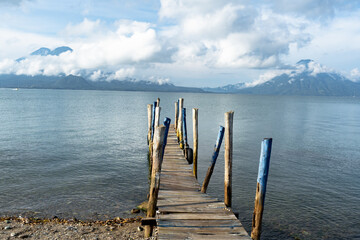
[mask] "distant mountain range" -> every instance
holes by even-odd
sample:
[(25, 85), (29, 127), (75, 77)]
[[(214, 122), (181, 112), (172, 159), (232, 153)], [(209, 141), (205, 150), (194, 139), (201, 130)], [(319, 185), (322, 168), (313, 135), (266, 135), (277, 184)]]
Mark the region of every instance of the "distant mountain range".
[[(71, 75), (65, 76), (49, 76), (39, 75), (35, 76), (8, 74), (0, 74), (0, 88), (27, 88), (52, 89), (100, 90), (140, 91), (188, 92), (202, 92), (221, 93), (244, 94), (275, 95), (303, 95), (326, 96), (360, 96), (360, 83), (351, 81), (340, 74), (326, 68), (312, 60), (307, 59), (299, 61), (292, 69), (285, 70), (280, 74), (265, 82), (259, 84), (237, 83), (215, 88), (203, 88), (179, 87), (169, 83), (160, 84), (156, 82), (130, 79), (116, 80), (109, 81), (104, 79), (93, 81), (88, 80), (84, 77)], [(73, 51), (70, 47), (62, 46), (52, 50), (48, 48), (43, 47), (31, 53), (29, 56), (47, 56), (49, 55), (58, 56), (63, 53)], [(15, 61), (21, 62), (28, 57), (23, 57)]]
[(104, 90), (127, 91), (149, 91), (172, 92), (203, 92), (205, 91), (199, 88), (181, 87), (168, 83), (160, 84), (148, 81), (140, 81), (128, 79), (127, 80), (97, 81), (90, 81), (78, 76), (71, 75), (65, 76), (46, 76), (40, 75), (36, 76), (5, 74), (0, 75), (0, 88), (23, 88), (46, 89), (60, 89), (83, 90)]
[(329, 70), (310, 59), (298, 61), (295, 69), (279, 75), (263, 83), (254, 86), (250, 86), (242, 83), (215, 88), (203, 88), (206, 92), (223, 93), (255, 94), (262, 95), (300, 95), (323, 96), (360, 96), (360, 83), (351, 81), (340, 74)]

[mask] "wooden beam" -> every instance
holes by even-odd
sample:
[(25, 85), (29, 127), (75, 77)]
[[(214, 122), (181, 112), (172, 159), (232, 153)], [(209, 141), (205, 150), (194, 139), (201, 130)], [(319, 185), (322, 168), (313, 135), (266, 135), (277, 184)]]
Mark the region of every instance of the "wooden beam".
[(197, 179), (197, 171), (198, 161), (197, 163), (198, 155), (198, 109), (194, 107), (192, 112), (193, 114), (193, 173), (196, 179)]
[(272, 138), (265, 138), (262, 142), (261, 146), (261, 150), (259, 166), (257, 182), (256, 194), (255, 199), (255, 204), (252, 222), (252, 227), (251, 238), (255, 240), (259, 240), (260, 239), (262, 219), (266, 190), (267, 181), (270, 162), (271, 149), (272, 145)]
[[(153, 157), (153, 164), (151, 176), (150, 194), (149, 198), (147, 214), (147, 217), (155, 217), (157, 201), (160, 183), (160, 176), (162, 160), (163, 160), (162, 155), (163, 144), (165, 133), (165, 126), (158, 126), (160, 127), (156, 127), (156, 131), (155, 132), (153, 146), (154, 144)], [(151, 237), (152, 233), (152, 226), (146, 226), (145, 229), (145, 238)]]
[(234, 113), (235, 112), (232, 111), (225, 113), (225, 154), (224, 158), (225, 162), (224, 173), (224, 202), (226, 206), (227, 207), (231, 208), (232, 202), (232, 164), (233, 142), (233, 117)]
[(217, 140), (215, 145), (211, 163), (209, 167), (205, 178), (201, 189), (201, 192), (206, 193), (207, 188), (214, 169), (219, 152), (221, 145), (223, 139), (224, 133), (225, 128), (222, 126), (219, 127), (219, 132)]

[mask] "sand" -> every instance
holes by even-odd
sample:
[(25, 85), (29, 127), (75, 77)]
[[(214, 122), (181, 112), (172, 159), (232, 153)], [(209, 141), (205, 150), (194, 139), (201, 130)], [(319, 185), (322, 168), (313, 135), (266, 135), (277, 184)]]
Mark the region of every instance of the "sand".
[[(93, 240), (132, 239), (144, 239), (144, 232), (140, 222), (142, 217), (130, 218), (115, 218), (111, 220), (103, 221), (80, 221), (75, 219), (67, 220), (55, 218), (51, 219), (23, 218), (24, 217), (2, 217), (0, 220), (0, 239), (25, 239), (58, 240), (62, 239), (81, 240)], [(147, 239), (156, 239), (156, 236)]]

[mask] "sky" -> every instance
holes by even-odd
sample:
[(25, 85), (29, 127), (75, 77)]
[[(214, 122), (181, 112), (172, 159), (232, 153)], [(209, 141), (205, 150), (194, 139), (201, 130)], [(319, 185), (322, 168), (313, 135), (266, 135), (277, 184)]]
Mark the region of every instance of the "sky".
[[(100, 1), (90, 0), (0, 0), (0, 74), (53, 75), (79, 75), (93, 81), (133, 79), (156, 81), (160, 83), (170, 82), (180, 86), (203, 87), (215, 87), (242, 82), (251, 83), (263, 81), (283, 71), (289, 71), (300, 59), (312, 59), (328, 69), (338, 72), (355, 81), (360, 80), (360, 1), (344, 0), (260, 0), (256, 1), (246, 0), (227, 1), (223, 0), (104, 0)], [(42, 47), (53, 49), (66, 45), (74, 50), (57, 56), (30, 56), (30, 53)], [(21, 57), (27, 57), (22, 61), (14, 61)]]

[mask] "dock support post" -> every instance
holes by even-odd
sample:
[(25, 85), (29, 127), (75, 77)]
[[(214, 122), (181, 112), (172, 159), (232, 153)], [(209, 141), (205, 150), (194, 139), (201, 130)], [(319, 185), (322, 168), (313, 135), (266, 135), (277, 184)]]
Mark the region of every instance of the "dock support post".
[(163, 145), (162, 158), (164, 155), (164, 153), (167, 142), (167, 138), (168, 134), (171, 121), (171, 119), (166, 117), (164, 120), (165, 132)]
[(198, 146), (198, 110), (197, 108), (193, 108), (192, 112), (193, 114), (193, 173), (196, 179), (197, 179), (197, 168), (198, 162), (197, 164)]
[(148, 104), (147, 106), (148, 120), (148, 129), (147, 142), (149, 146), (151, 140), (152, 126), (152, 109), (153, 105), (152, 104)]
[(178, 101), (176, 102), (175, 103), (175, 119), (174, 123), (175, 131), (177, 130), (178, 119), (179, 111), (179, 101)]
[(155, 114), (156, 104), (158, 103), (154, 102), (153, 105), (152, 116), (153, 114), (152, 123), (152, 132), (151, 139), (153, 142), (153, 139), (155, 128), (154, 129), (155, 125)]
[(266, 190), (270, 161), (272, 142), (272, 138), (265, 138), (262, 142), (261, 147), (261, 151), (259, 165), (256, 193), (255, 200), (255, 204), (252, 221), (252, 227), (251, 238), (255, 240), (259, 240), (260, 239), (262, 219)]
[(157, 107), (160, 107), (160, 98), (157, 98)]
[(186, 108), (184, 108), (182, 109), (183, 123), (183, 130), (184, 142), (183, 140), (184, 144), (183, 145), (185, 158), (188, 159), (188, 158), (187, 154), (188, 156), (187, 150), (188, 146), (187, 141), (187, 133), (186, 116)]
[[(165, 126), (158, 126), (160, 127), (156, 127), (156, 129), (154, 137), (154, 143), (153, 166), (151, 176), (151, 181), (149, 201), (148, 204), (147, 217), (155, 217), (156, 211), (156, 207), (160, 182), (160, 176), (162, 161), (162, 153), (165, 131)], [(152, 233), (153, 227), (151, 226), (145, 226), (145, 234), (144, 232), (145, 238), (151, 237)]]
[(225, 113), (225, 151), (224, 158), (225, 162), (224, 173), (224, 202), (226, 206), (226, 207), (231, 208), (232, 202), (232, 169), (233, 137), (233, 117), (234, 113), (235, 112), (232, 111)]
[(158, 127), (160, 123), (160, 115), (161, 107), (158, 107), (157, 105), (155, 112), (155, 127)]
[(182, 115), (183, 111), (182, 113), (183, 103), (184, 99), (182, 98), (180, 98), (179, 101), (179, 110), (178, 127), (178, 136), (181, 150), (182, 148), (183, 150), (183, 117)]
[(214, 169), (219, 152), (223, 138), (224, 134), (225, 127), (221, 126), (220, 125), (218, 137), (214, 148), (214, 152), (212, 156), (212, 159), (210, 167), (209, 167), (205, 178), (201, 189), (201, 192), (206, 193), (207, 188)]

